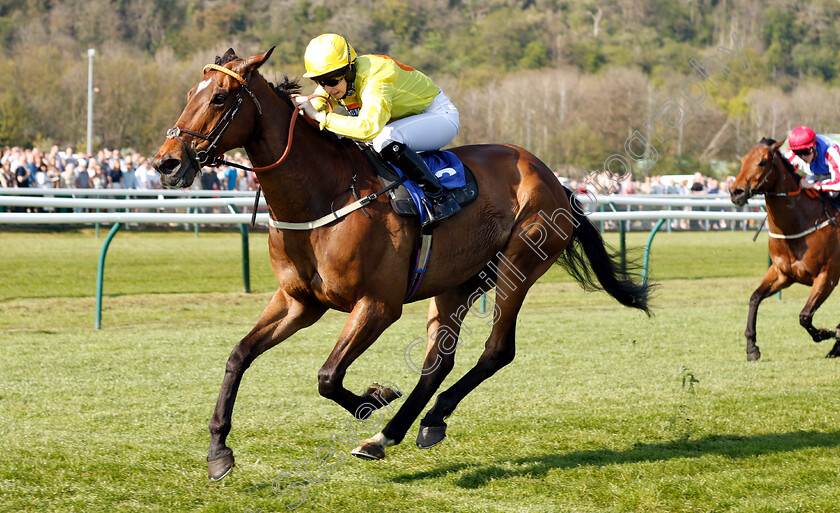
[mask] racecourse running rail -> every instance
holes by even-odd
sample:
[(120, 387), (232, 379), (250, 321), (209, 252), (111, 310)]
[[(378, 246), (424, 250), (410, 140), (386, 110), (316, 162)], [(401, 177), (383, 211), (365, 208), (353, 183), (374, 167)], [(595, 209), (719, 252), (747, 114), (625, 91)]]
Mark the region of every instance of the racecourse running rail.
[[(105, 256), (110, 242), (122, 225), (127, 224), (217, 224), (239, 224), (242, 235), (243, 259), (243, 282), (245, 291), (250, 292), (248, 237), (248, 226), (253, 214), (239, 214), (236, 207), (253, 207), (255, 192), (249, 191), (74, 189), (0, 188), (0, 208), (112, 209), (121, 211), (101, 212), (0, 212), (0, 224), (21, 225), (72, 224), (113, 224), (111, 230), (103, 244), (97, 274), (96, 314), (95, 329), (100, 329)], [(737, 210), (726, 196), (618, 195), (580, 195), (580, 202), (585, 205), (609, 206), (678, 208), (680, 210), (611, 211), (602, 212), (594, 211), (587, 216), (593, 221), (625, 221), (648, 220), (658, 221), (653, 227), (644, 250), (643, 281), (647, 279), (650, 248), (655, 235), (666, 220), (691, 220), (762, 221), (766, 217), (763, 198), (751, 199), (746, 207)], [(204, 208), (223, 208), (229, 213), (157, 212), (163, 209), (199, 210)], [(266, 225), (269, 218), (268, 213), (257, 213), (256, 224)], [(620, 251), (624, 251), (624, 223), (619, 223), (621, 238)], [(685, 210), (687, 208), (703, 208), (703, 211)], [(260, 206), (265, 208), (265, 202), (261, 198)]]

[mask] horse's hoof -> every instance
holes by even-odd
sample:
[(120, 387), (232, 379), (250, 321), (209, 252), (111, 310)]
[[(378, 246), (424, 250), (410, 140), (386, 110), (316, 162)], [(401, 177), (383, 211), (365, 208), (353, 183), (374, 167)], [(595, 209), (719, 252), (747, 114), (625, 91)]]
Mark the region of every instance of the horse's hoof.
[(825, 358), (836, 358), (840, 357), (840, 354), (838, 354), (834, 351), (832, 351), (827, 354), (826, 354)]
[(364, 394), (365, 396), (369, 396), (373, 398), (383, 406), (387, 405), (398, 398), (402, 397), (402, 393), (392, 387), (380, 385), (379, 383), (373, 381), (373, 384), (367, 388)]
[(382, 460), (385, 456), (385, 450), (379, 443), (368, 441), (366, 441), (351, 451), (351, 454), (362, 459), (375, 460)]
[(417, 447), (423, 449), (434, 447), (443, 441), (446, 437), (446, 423), (442, 426), (421, 426), (418, 435), (416, 443)]
[(216, 460), (208, 461), (208, 476), (211, 481), (218, 481), (227, 476), (235, 465), (235, 461), (231, 450), (231, 452)]
[(748, 353), (747, 354), (747, 360), (750, 361), (757, 361), (761, 358), (761, 354), (759, 350), (755, 350), (755, 351)]

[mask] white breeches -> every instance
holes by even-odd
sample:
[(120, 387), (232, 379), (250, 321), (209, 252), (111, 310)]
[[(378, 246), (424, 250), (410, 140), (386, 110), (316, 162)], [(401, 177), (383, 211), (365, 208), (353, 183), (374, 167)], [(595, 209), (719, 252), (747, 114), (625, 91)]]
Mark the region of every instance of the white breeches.
[(437, 150), (452, 142), (460, 129), (459, 111), (444, 93), (440, 92), (429, 106), (420, 113), (391, 122), (370, 142), (373, 147), (378, 153), (391, 141), (400, 142), (416, 152)]

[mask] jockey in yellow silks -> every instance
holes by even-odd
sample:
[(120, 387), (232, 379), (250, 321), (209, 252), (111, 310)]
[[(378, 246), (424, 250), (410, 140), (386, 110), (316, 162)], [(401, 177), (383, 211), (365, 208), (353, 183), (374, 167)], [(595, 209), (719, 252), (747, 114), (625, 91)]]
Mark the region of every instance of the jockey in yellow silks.
[[(344, 37), (334, 34), (324, 34), (313, 39), (307, 47), (304, 58), (306, 69), (304, 77), (310, 78), (318, 84), (315, 94), (329, 96), (308, 101), (302, 97), (296, 98), (301, 108), (323, 128), (342, 136), (368, 143), (389, 162), (399, 168), (412, 180), (419, 184), (431, 201), (431, 214), (424, 227), (431, 227), (458, 212), (460, 207), (416, 152), (437, 150), (452, 142), (460, 128), (459, 113), (454, 105), (428, 76), (389, 57), (377, 55), (358, 55)], [(344, 106), (350, 115), (327, 112), (327, 102)]]

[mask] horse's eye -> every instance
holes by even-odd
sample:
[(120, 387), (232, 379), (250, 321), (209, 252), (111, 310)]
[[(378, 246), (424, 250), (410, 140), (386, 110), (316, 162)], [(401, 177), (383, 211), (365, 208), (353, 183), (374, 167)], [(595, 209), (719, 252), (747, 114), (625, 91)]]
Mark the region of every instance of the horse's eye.
[(224, 104), (226, 100), (227, 96), (226, 95), (221, 93), (216, 93), (213, 97), (211, 101), (211, 104)]
[(767, 165), (767, 161), (765, 158), (758, 163), (758, 166), (763, 167), (765, 167)]

